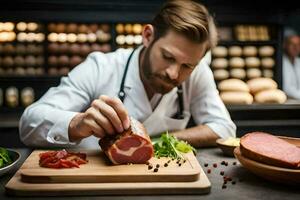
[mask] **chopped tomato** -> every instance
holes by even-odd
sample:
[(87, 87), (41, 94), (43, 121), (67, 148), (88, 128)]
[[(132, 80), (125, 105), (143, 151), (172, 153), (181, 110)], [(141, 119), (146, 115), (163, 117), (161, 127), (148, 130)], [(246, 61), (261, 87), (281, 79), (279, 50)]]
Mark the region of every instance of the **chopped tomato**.
[(50, 168), (72, 168), (74, 167), (79, 168), (80, 163), (81, 164), (85, 164), (89, 161), (86, 160), (86, 156), (87, 157), (85, 153), (79, 153), (69, 152), (65, 150), (60, 150), (62, 151), (49, 151), (42, 153), (39, 154), (40, 160), (39, 162), (40, 166)]

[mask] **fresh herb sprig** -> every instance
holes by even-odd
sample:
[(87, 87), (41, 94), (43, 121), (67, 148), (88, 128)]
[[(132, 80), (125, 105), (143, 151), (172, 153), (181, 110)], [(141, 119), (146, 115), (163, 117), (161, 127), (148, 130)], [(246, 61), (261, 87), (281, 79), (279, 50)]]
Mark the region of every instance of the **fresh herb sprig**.
[(186, 153), (193, 151), (195, 153), (196, 153), (196, 149), (186, 142), (181, 140), (179, 140), (174, 136), (170, 135), (167, 131), (166, 133), (163, 133), (160, 138), (154, 139), (153, 138), (152, 143), (154, 147), (155, 157), (169, 157), (175, 159), (184, 159), (183, 155), (181, 154)]
[(0, 147), (0, 168), (5, 166), (6, 165), (10, 164), (11, 162), (12, 164), (12, 161), (7, 150), (4, 148)]

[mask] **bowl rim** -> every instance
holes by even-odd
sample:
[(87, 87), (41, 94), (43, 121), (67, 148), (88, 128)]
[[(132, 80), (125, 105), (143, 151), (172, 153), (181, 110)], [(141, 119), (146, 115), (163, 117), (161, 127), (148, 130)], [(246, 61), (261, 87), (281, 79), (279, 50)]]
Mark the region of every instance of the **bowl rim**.
[(5, 170), (10, 168), (14, 165), (20, 160), (21, 156), (21, 154), (16, 150), (11, 149), (9, 148), (5, 148), (7, 151), (11, 153), (12, 152), (16, 154), (17, 155), (17, 159), (16, 159), (11, 163), (10, 164), (5, 166), (6, 167), (2, 167), (1, 166), (0, 171), (5, 171)]
[(232, 145), (224, 144), (223, 142), (227, 140), (228, 139), (222, 138), (218, 138), (216, 141), (217, 144), (222, 146), (233, 147), (238, 147), (240, 146)]

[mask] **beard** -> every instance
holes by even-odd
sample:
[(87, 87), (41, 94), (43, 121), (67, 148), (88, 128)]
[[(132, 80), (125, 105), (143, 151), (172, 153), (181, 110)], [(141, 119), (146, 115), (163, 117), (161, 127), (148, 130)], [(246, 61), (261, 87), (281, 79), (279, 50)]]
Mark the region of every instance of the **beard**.
[(175, 87), (176, 87), (181, 84), (174, 80), (170, 79), (166, 73), (160, 72), (154, 72), (153, 69), (153, 65), (150, 59), (150, 56), (153, 45), (156, 42), (152, 42), (152, 43), (146, 50), (145, 48), (145, 53), (143, 62), (141, 64), (141, 72), (144, 78), (145, 83), (143, 84), (147, 84), (147, 86), (151, 88), (151, 90), (157, 93), (165, 94), (169, 92)]

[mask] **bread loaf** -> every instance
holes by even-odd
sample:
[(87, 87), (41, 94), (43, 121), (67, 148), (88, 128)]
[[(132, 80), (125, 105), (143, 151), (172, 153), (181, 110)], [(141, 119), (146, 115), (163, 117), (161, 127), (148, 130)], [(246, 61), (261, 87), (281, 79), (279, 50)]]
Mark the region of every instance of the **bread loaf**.
[(269, 78), (257, 78), (247, 81), (247, 83), (248, 85), (251, 93), (254, 94), (263, 90), (276, 89), (277, 89), (278, 86), (276, 82), (273, 80)]
[(287, 98), (286, 94), (282, 91), (278, 89), (273, 89), (269, 90), (265, 90), (258, 92), (255, 96), (255, 102), (260, 103), (278, 103), (280, 104), (284, 103), (287, 99)]
[(218, 89), (223, 92), (228, 91), (233, 91), (248, 92), (250, 91), (248, 86), (244, 81), (237, 79), (229, 79), (221, 81), (218, 85)]
[(235, 57), (242, 56), (242, 48), (239, 46), (231, 46), (230, 48), (229, 46), (228, 52), (229, 56)]
[(234, 91), (236, 92), (222, 92), (220, 95), (221, 98), (225, 104), (251, 104), (253, 101), (253, 96), (247, 92), (238, 92)]
[(214, 72), (213, 72), (215, 80), (223, 80), (228, 78), (229, 76), (229, 72), (227, 70), (221, 69), (217, 69), (219, 70), (214, 70)]
[(243, 68), (245, 66), (245, 62), (243, 58), (239, 57), (232, 57), (229, 61), (229, 63), (230, 67), (235, 68)]
[(274, 47), (270, 46), (263, 46), (261, 47), (260, 47), (258, 51), (259, 51), (259, 55), (262, 57), (264, 57), (273, 56), (275, 51)]
[(212, 55), (215, 57), (226, 57), (228, 53), (228, 51), (226, 47), (222, 46), (218, 46), (212, 49)]
[(252, 57), (257, 55), (257, 48), (254, 46), (245, 46), (243, 49), (243, 55), (247, 57)]
[(232, 78), (243, 79), (246, 77), (246, 73), (244, 69), (238, 68), (234, 68), (236, 69), (231, 69), (230, 71), (230, 75)]
[(245, 59), (245, 63), (248, 68), (252, 68), (259, 67), (260, 65), (260, 60), (256, 57), (248, 57)]
[(248, 79), (250, 79), (257, 78), (262, 76), (261, 70), (256, 68), (249, 68), (251, 69), (247, 69), (247, 75)]
[(217, 69), (223, 69), (228, 67), (228, 63), (227, 59), (223, 58), (215, 58), (214, 60), (213, 58), (212, 65), (211, 63), (212, 68)]
[(273, 58), (267, 57), (266, 58), (262, 58), (261, 63), (262, 67), (267, 68), (273, 68), (275, 64), (275, 62)]

